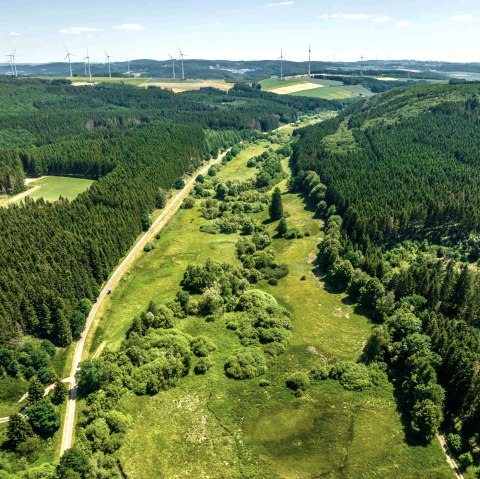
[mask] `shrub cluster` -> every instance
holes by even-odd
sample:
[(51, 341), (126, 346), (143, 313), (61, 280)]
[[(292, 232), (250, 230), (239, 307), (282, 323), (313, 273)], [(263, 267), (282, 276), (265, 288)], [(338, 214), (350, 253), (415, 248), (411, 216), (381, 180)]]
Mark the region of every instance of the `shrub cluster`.
[(282, 308), (278, 304), (274, 297), (260, 290), (253, 289), (247, 291), (239, 297), (236, 307), (236, 313), (227, 319), (227, 328), (234, 330), (240, 339), (241, 344), (247, 347), (262, 347), (267, 356), (274, 357), (285, 351), (289, 341), (291, 324), (288, 313)]
[(267, 366), (265, 357), (263, 353), (260, 349), (250, 348), (243, 348), (233, 353), (227, 360), (225, 364), (225, 371), (228, 376), (235, 379), (250, 379), (264, 374), (267, 370)]

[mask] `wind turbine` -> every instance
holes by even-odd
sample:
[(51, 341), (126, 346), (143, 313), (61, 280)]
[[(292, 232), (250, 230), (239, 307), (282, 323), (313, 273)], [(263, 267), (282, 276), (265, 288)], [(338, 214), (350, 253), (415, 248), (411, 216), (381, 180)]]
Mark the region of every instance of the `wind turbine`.
[(17, 73), (15, 55), (16, 49), (15, 49), (12, 54), (6, 55), (9, 57), (9, 61), (11, 65), (12, 76), (13, 76), (17, 77)]
[(179, 46), (179, 49), (180, 55), (177, 59), (181, 61), (182, 69), (182, 80), (185, 80), (184, 67), (184, 55), (180, 48)]
[(172, 69), (173, 77), (174, 81), (176, 79), (175, 66), (175, 59), (169, 52), (168, 54), (169, 56), (172, 61)]
[(108, 63), (109, 78), (111, 78), (111, 67), (110, 60), (111, 56), (104, 50), (106, 55), (105, 62), (106, 63)]
[(130, 75), (130, 62), (127, 56), (126, 55), (127, 67), (127, 71), (126, 73), (129, 77)]
[(90, 64), (90, 59), (88, 49), (87, 47), (87, 51), (85, 59), (84, 57), (85, 67), (85, 76), (87, 76), (87, 68), (88, 70), (88, 74), (90, 83), (92, 82), (92, 78)]
[(281, 64), (280, 77), (280, 79), (283, 79), (283, 64), (284, 58), (283, 53), (283, 49), (281, 49), (281, 56), (277, 59), (280, 60)]
[(361, 59), (361, 76), (363, 76), (363, 63), (364, 59), (362, 54)]
[(308, 77), (311, 77), (311, 47), (309, 43), (309, 47), (308, 54), (309, 52), (308, 67)]
[(71, 61), (71, 56), (75, 56), (70, 53), (69, 52), (66, 46), (65, 45), (66, 57), (65, 55), (64, 61), (68, 58), (69, 67), (70, 73), (70, 78), (73, 78), (72, 68)]

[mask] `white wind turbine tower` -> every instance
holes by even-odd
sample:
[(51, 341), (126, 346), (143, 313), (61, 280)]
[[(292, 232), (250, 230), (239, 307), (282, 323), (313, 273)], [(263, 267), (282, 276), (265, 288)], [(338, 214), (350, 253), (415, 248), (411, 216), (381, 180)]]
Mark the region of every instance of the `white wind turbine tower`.
[(111, 78), (111, 68), (110, 59), (111, 57), (104, 49), (106, 57), (105, 59), (105, 63), (108, 63), (109, 78)]
[(88, 49), (87, 47), (87, 51), (85, 59), (84, 57), (85, 69), (85, 74), (87, 77), (87, 68), (88, 70), (88, 74), (90, 83), (92, 82), (92, 78), (90, 64), (90, 59)]
[(126, 55), (127, 67), (127, 73), (126, 71), (127, 76), (130, 76), (130, 62), (127, 56)]
[(363, 64), (364, 58), (362, 54), (361, 59), (361, 76), (363, 76)]
[(71, 54), (65, 46), (66, 56), (65, 55), (64, 62), (67, 58), (68, 59), (70, 74), (70, 78), (73, 78), (72, 68), (71, 61), (71, 56), (75, 56)]
[(12, 54), (7, 55), (8, 58), (9, 56), (9, 62), (11, 65), (12, 76), (18, 77), (17, 72), (15, 55), (16, 49), (15, 49)]
[(184, 67), (184, 55), (179, 46), (179, 48), (180, 55), (177, 59), (181, 61), (182, 69), (182, 80), (185, 80)]
[(280, 70), (280, 79), (283, 79), (283, 61), (284, 63), (283, 49), (281, 49), (281, 55), (278, 59), (280, 62), (281, 69)]
[(309, 52), (308, 67), (308, 77), (311, 77), (311, 47), (309, 43), (309, 49), (308, 54)]
[[(169, 56), (172, 61), (172, 71), (174, 81), (176, 79), (175, 66), (175, 59), (169, 52), (168, 54)], [(182, 63), (183, 65), (183, 62)]]

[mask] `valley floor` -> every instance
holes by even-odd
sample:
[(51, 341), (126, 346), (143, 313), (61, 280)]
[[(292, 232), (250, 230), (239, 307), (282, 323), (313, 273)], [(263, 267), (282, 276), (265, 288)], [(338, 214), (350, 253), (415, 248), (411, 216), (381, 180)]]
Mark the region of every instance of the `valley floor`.
[[(223, 319), (207, 323), (204, 318), (190, 317), (179, 321), (177, 328), (189, 334), (208, 336), (218, 347), (211, 355), (215, 366), (203, 376), (190, 375), (180, 380), (178, 386), (151, 397), (127, 396), (117, 408), (132, 415), (134, 423), (117, 455), (128, 478), (318, 478), (453, 478), (437, 440), (425, 447), (407, 445), (391, 384), (384, 377), (380, 384), (362, 392), (346, 391), (336, 380), (315, 381), (302, 397), (296, 397), (285, 386), (285, 378), (293, 371), (308, 372), (315, 367), (341, 359), (357, 360), (372, 327), (368, 319), (357, 312), (344, 295), (327, 291), (325, 284), (315, 273), (314, 262), (322, 235), (322, 223), (306, 210), (302, 197), (286, 192), (286, 180), (281, 185), (283, 204), (289, 226), (311, 234), (294, 240), (274, 239), (272, 243), (278, 261), (288, 264), (290, 273), (275, 286), (262, 282), (255, 286), (271, 294), (292, 314), (293, 330), (288, 349), (260, 379), (268, 381), (270, 385), (259, 387), (259, 378), (237, 381), (226, 377), (223, 368), (226, 359), (239, 343), (238, 337), (226, 327)], [(209, 257), (238, 264), (234, 251), (239, 235), (209, 235), (198, 230), (205, 221), (200, 214), (198, 207), (178, 211), (155, 242), (156, 248), (142, 256), (108, 297), (95, 334), (87, 340), (91, 356), (100, 348), (118, 348), (136, 313), (143, 311), (151, 300), (161, 303), (173, 299), (188, 264), (205, 262)], [(243, 179), (255, 171), (246, 165), (248, 159), (267, 149), (270, 145), (267, 141), (251, 146), (226, 165), (218, 175), (220, 179)], [(258, 222), (267, 220), (268, 212), (253, 215)], [(277, 223), (266, 224), (273, 237)]]

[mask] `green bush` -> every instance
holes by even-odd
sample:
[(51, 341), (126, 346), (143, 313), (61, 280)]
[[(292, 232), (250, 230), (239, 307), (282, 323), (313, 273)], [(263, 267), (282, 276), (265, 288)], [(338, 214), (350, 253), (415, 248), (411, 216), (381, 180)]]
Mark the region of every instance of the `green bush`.
[(318, 380), (325, 380), (329, 378), (330, 374), (330, 369), (328, 366), (324, 365), (325, 366), (320, 366), (312, 370), (310, 374), (313, 379)]
[(200, 357), (197, 362), (194, 368), (195, 375), (196, 374), (205, 374), (213, 365), (212, 361), (209, 358), (205, 357)]
[(208, 356), (208, 354), (216, 349), (215, 345), (212, 341), (207, 338), (203, 336), (199, 336), (192, 339), (190, 343), (191, 348), (194, 355), (198, 357), (204, 357)]
[(261, 350), (252, 348), (246, 348), (241, 350), (237, 350), (232, 356), (230, 356), (225, 364), (225, 371), (228, 376), (237, 379), (250, 379), (264, 374), (267, 370), (267, 366), (264, 354)]
[(305, 391), (310, 385), (310, 380), (307, 374), (303, 372), (295, 372), (288, 376), (286, 380), (286, 386), (291, 389), (295, 391), (300, 390)]
[(147, 242), (147, 243), (144, 247), (144, 251), (147, 252), (149, 252), (155, 249), (155, 244), (152, 242)]
[(112, 433), (125, 433), (129, 428), (132, 422), (132, 418), (128, 415), (126, 415), (116, 410), (111, 410), (106, 412), (104, 416), (109, 428)]
[(467, 452), (462, 454), (458, 457), (458, 461), (462, 469), (464, 470), (466, 469), (473, 464), (473, 458), (471, 452)]
[(361, 363), (356, 363), (349, 361), (340, 361), (331, 366), (329, 374), (330, 378), (339, 380), (340, 383), (345, 389), (353, 391), (360, 391), (369, 387), (373, 384), (372, 383), (367, 366)]
[(184, 209), (192, 209), (195, 205), (195, 199), (190, 196), (187, 196), (184, 200), (181, 207)]
[(451, 433), (447, 435), (446, 439), (449, 446), (453, 453), (457, 454), (457, 455), (462, 451), (463, 447), (463, 441), (461, 435), (456, 433)]

